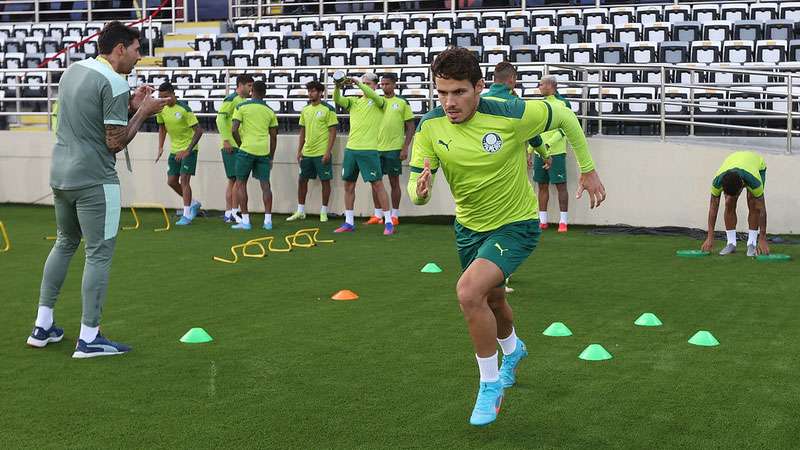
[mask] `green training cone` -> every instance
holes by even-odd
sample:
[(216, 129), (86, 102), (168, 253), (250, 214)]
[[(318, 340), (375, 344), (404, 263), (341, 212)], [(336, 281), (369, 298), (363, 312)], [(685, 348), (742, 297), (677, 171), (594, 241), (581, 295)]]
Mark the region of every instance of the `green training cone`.
[(612, 358), (612, 356), (602, 345), (598, 344), (590, 344), (579, 356), (580, 359), (590, 361), (594, 361), (607, 360)]
[(571, 330), (563, 323), (559, 322), (555, 322), (545, 329), (542, 334), (547, 336), (556, 337), (560, 337), (571, 336), (572, 334)]
[(709, 252), (705, 252), (701, 250), (679, 250), (675, 252), (678, 257), (695, 258), (699, 258), (711, 255)]
[(421, 270), (422, 273), (441, 273), (442, 269), (436, 264), (432, 262), (431, 263), (427, 263)]
[(635, 321), (635, 325), (642, 326), (654, 327), (663, 325), (662, 323), (656, 315), (652, 313), (644, 313)]
[(769, 254), (767, 255), (758, 255), (755, 259), (760, 262), (774, 262), (787, 261), (791, 260), (791, 256), (787, 254)]
[(213, 338), (202, 328), (192, 328), (182, 337), (180, 338), (180, 342), (187, 343), (205, 343), (213, 341)]
[(716, 338), (708, 331), (700, 330), (693, 336), (687, 341), (691, 344), (701, 346), (717, 346), (720, 344)]

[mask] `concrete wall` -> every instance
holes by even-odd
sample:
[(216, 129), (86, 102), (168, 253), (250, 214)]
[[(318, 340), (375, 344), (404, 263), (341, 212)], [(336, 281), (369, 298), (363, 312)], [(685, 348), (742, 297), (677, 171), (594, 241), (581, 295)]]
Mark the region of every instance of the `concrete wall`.
[[(705, 228), (706, 222), (710, 182), (718, 166), (731, 149), (723, 146), (716, 147), (700, 141), (688, 144), (663, 142), (650, 138), (599, 138), (589, 138), (590, 147), (608, 194), (608, 200), (597, 210), (589, 210), (588, 199), (574, 200), (577, 170), (571, 151), (568, 157), (571, 223), (580, 224), (626, 224), (640, 226), (684, 226)], [(0, 202), (39, 203), (52, 204), (48, 181), (53, 138), (50, 134), (41, 132), (0, 132)], [(166, 185), (166, 157), (157, 164), (153, 163), (157, 148), (157, 133), (141, 133), (130, 146), (134, 172), (129, 174), (120, 155), (118, 165), (122, 186), (123, 204), (138, 202), (159, 202), (171, 207), (178, 207), (181, 201)], [(765, 154), (768, 170), (766, 195), (769, 217), (769, 231), (773, 233), (800, 233), (800, 181), (800, 156)], [(226, 182), (218, 148), (218, 135), (210, 135), (201, 140), (197, 175), (192, 181), (195, 196), (209, 209), (224, 209), (224, 187)], [(295, 159), (297, 135), (279, 136), (279, 145), (271, 179), (274, 193), (274, 213), (292, 212), (296, 204), (296, 183), (298, 168)], [(420, 208), (407, 201), (405, 193), (406, 172), (401, 181), (404, 189), (400, 215), (453, 215), (454, 209), (451, 195), (443, 177), (437, 177), (433, 201)], [(371, 194), (367, 184), (359, 183), (357, 190), (356, 214), (366, 216), (372, 212)], [(342, 181), (335, 177), (330, 209), (335, 212), (343, 211)], [(311, 181), (307, 209), (312, 213), (318, 210), (320, 203), (320, 183)], [(254, 212), (263, 211), (258, 185), (250, 182), (250, 206)], [(344, 137), (339, 137), (335, 151), (335, 174), (340, 172)], [(739, 206), (740, 229), (746, 229), (746, 205), (742, 199)], [(557, 218), (556, 190), (551, 190), (550, 215)], [(721, 230), (721, 213), (717, 228)]]

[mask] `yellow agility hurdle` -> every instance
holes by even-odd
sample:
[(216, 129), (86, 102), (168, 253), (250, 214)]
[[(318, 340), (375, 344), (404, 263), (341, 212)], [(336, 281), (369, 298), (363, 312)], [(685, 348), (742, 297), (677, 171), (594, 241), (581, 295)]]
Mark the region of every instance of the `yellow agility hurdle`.
[(165, 222), (165, 227), (153, 229), (156, 232), (171, 230), (171, 223), (165, 207), (159, 203), (135, 203), (130, 206), (130, 210), (134, 219), (135, 223), (133, 226), (123, 226), (122, 230), (135, 230), (140, 228), (141, 223), (139, 217), (136, 212), (136, 208), (143, 209), (147, 208), (160, 209), (163, 214)]
[[(236, 264), (239, 260), (239, 256), (236, 250), (241, 249), (242, 257), (255, 258), (265, 258), (269, 252), (282, 253), (290, 252), (294, 248), (310, 248), (315, 246), (319, 243), (334, 243), (334, 240), (323, 240), (316, 238), (320, 231), (318, 227), (310, 229), (303, 229), (284, 237), (286, 248), (278, 248), (273, 245), (276, 239), (273, 235), (249, 240), (245, 243), (232, 246), (230, 249), (233, 259), (227, 259), (215, 256), (211, 257), (215, 261), (230, 264)], [(308, 242), (299, 243), (297, 239), (306, 239)], [(257, 247), (257, 250), (249, 251), (249, 247)], [(266, 248), (264, 245), (265, 241), (267, 244)]]
[[(273, 246), (275, 238), (271, 236), (254, 239), (248, 241), (244, 244), (244, 248), (242, 250), (243, 257), (261, 258), (265, 257), (268, 251), (281, 253), (290, 252), (292, 249), (292, 244), (290, 240), (292, 235), (284, 237), (284, 241), (288, 244), (286, 248), (277, 248)], [(247, 249), (251, 246), (257, 246), (261, 253), (248, 253)], [(262, 242), (267, 242), (267, 249), (263, 246)]]
[(236, 254), (236, 249), (240, 248), (244, 248), (245, 244), (238, 244), (240, 245), (235, 245), (230, 248), (230, 250), (234, 258), (230, 260), (220, 257), (214, 256), (211, 258), (215, 261), (230, 264), (234, 264), (238, 262), (239, 258), (237, 252)]
[(320, 228), (311, 228), (307, 229), (303, 229), (296, 231), (295, 235), (312, 233), (310, 238), (314, 244), (320, 243), (330, 243), (332, 244), (336, 242), (333, 240), (326, 240), (318, 239), (317, 237), (320, 231)]
[(0, 248), (0, 253), (7, 252), (10, 250), (11, 246), (10, 240), (9, 240), (6, 228), (2, 221), (0, 221), (0, 235), (2, 236), (3, 242), (3, 246), (4, 247)]

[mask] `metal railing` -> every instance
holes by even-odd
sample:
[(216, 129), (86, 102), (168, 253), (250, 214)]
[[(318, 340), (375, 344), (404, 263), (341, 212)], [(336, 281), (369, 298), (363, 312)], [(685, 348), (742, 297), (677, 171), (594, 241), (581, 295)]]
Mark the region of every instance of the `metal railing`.
[[(760, 3), (762, 0), (707, 0), (687, 1), (671, 0), (658, 3), (648, 3), (641, 5), (634, 5), (630, 2), (611, 2), (603, 0), (595, 0), (594, 5), (571, 5), (566, 1), (559, 5), (529, 6), (525, 0), (518, 1), (519, 6), (512, 8), (507, 7), (503, 8), (476, 7), (460, 8), (458, 0), (428, 1), (386, 0), (378, 1), (356, 0), (338, 0), (334, 1), (324, 0), (228, 0), (230, 20), (273, 18), (282, 17), (286, 18), (316, 15), (320, 17), (338, 15), (381, 14), (421, 12), (431, 13), (440, 12), (457, 12), (522, 11), (520, 12), (559, 8), (580, 9), (607, 7), (685, 5), (716, 3), (734, 4), (739, 3)], [(422, 4), (439, 3), (441, 7), (419, 9)]]
[[(697, 128), (711, 128), (732, 131), (742, 131), (765, 135), (786, 136), (786, 153), (792, 153), (792, 137), (800, 134), (793, 126), (800, 106), (800, 74), (776, 71), (774, 66), (765, 66), (765, 70), (717, 68), (700, 68), (675, 65), (544, 63), (517, 63), (522, 98), (537, 98), (536, 80), (545, 74), (564, 78), (559, 84), (562, 94), (577, 105), (576, 114), (587, 131), (596, 125), (596, 134), (604, 134), (605, 127), (617, 124), (633, 123), (654, 125), (662, 140), (666, 139), (668, 125), (688, 126), (688, 135), (693, 136)], [(202, 89), (205, 94), (217, 89), (219, 95), (194, 97), (183, 91), (185, 101), (201, 102), (199, 117), (215, 117), (213, 102), (220, 102), (235, 86), (236, 75), (247, 72), (268, 80), (270, 72), (281, 72), (281, 69), (266, 70), (259, 67), (217, 67), (192, 70), (184, 68), (141, 68), (128, 79), (132, 87), (154, 76), (169, 79), (180, 89)], [(65, 69), (43, 69), (39, 70), (0, 70), (0, 116), (51, 115), (56, 94), (56, 78)], [(425, 75), (421, 80), (397, 82), (400, 93), (411, 102), (418, 117), (438, 105), (436, 92), (431, 80), (428, 64), (366, 67), (304, 66), (302, 70), (320, 73), (322, 82), (327, 86), (326, 99), (332, 94), (331, 74), (338, 69), (348, 70), (351, 74), (396, 72), (414, 69)], [(281, 97), (264, 99), (277, 105), (278, 117), (295, 118), (299, 116), (292, 104), (305, 102), (304, 95), (290, 96), (291, 89), (303, 89), (302, 83), (295, 81), (268, 82), (268, 87), (282, 86)], [(177, 82), (173, 75), (215, 71), (220, 75), (216, 82)], [(657, 83), (612, 81), (625, 74), (637, 73), (643, 70), (659, 73)], [(742, 82), (726, 83), (701, 82), (694, 80), (707, 79), (711, 74), (738, 77)], [(743, 81), (766, 76), (765, 82)], [(492, 65), (484, 64), (484, 70), (488, 71)]]
[[(128, 21), (146, 17), (158, 8), (158, 5), (148, 6), (148, 0), (140, 0), (136, 2), (116, 2), (112, 0), (64, 0), (57, 2), (42, 0), (0, 0), (0, 17), (5, 22), (68, 22), (81, 21), (86, 22), (112, 20)], [(177, 21), (188, 22), (187, 5), (189, 0), (185, 0), (182, 5), (178, 5), (176, 1), (171, 1), (162, 9), (163, 13), (152, 19), (155, 22), (170, 22), (174, 26)], [(197, 21), (198, 10), (197, 1), (194, 0), (194, 20)], [(59, 9), (53, 9), (57, 3)], [(127, 3), (131, 6), (121, 6)], [(73, 15), (79, 16), (73, 19)]]

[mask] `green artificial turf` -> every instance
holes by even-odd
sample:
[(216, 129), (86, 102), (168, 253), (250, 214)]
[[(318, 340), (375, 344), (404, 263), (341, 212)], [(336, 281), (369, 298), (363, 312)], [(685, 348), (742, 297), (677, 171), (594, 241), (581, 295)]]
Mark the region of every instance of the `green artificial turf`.
[[(87, 360), (70, 359), (79, 326), (82, 249), (76, 255), (56, 310), (56, 321), (67, 330), (65, 341), (37, 351), (24, 345), (35, 316), (42, 265), (53, 242), (42, 239), (55, 230), (52, 208), (0, 205), (0, 217), (11, 235), (12, 251), (0, 254), (0, 448), (296, 448), (300, 449), (477, 448), (797, 448), (797, 412), (800, 407), (798, 325), (798, 246), (773, 246), (771, 250), (794, 256), (789, 263), (758, 263), (740, 253), (731, 257), (677, 258), (674, 251), (699, 247), (700, 242), (685, 238), (588, 235), (578, 226), (564, 236), (547, 230), (536, 252), (512, 278), (512, 302), (518, 335), (525, 340), (531, 356), (519, 366), (518, 385), (508, 391), (497, 423), (480, 430), (467, 425), (477, 388), (477, 365), (454, 292), (459, 270), (451, 226), (403, 221), (396, 236), (385, 238), (377, 226), (359, 226), (357, 233), (335, 236), (337, 242), (228, 265), (212, 262), (212, 255), (227, 256), (230, 245), (268, 234), (281, 237), (298, 228), (319, 225), (312, 217), (300, 224), (289, 224), (277, 216), (275, 231), (235, 232), (216, 218), (198, 219), (189, 227), (156, 234), (158, 214), (145, 211), (141, 230), (120, 232), (102, 325), (103, 333), (135, 348), (125, 356)], [(614, 355), (610, 361), (584, 362), (577, 357), (590, 343), (600, 343)], [(215, 338), (211, 344), (187, 345), (177, 340), (192, 327), (203, 327)], [(686, 342), (698, 330), (710, 330), (722, 345), (716, 347), (694, 347)], [(540, 333), (554, 321), (564, 322), (574, 333), (571, 337), (548, 338)], [(643, 312), (653, 312), (664, 322), (662, 327), (637, 327), (632, 324)], [(352, 289), (362, 297), (356, 302), (334, 302), (328, 298), (339, 289)], [(444, 269), (439, 275), (418, 272), (429, 261)], [(338, 221), (322, 225), (321, 238), (331, 238)], [(131, 222), (126, 210), (122, 224)]]

